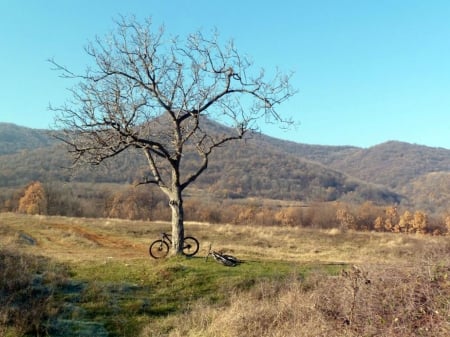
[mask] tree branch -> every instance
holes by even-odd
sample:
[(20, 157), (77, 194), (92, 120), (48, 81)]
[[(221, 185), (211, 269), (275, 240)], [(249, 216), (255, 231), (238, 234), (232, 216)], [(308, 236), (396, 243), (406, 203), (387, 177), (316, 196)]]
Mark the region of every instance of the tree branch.
[[(50, 107), (56, 114), (56, 124), (66, 131), (57, 137), (68, 145), (76, 163), (99, 164), (131, 148), (143, 149), (152, 178), (144, 180), (138, 184), (156, 184), (167, 194), (177, 188), (183, 190), (198, 178), (208, 167), (210, 154), (217, 148), (231, 141), (242, 139), (246, 132), (256, 127), (261, 117), (285, 125), (291, 123), (276, 110), (277, 106), (292, 96), (295, 92), (289, 84), (291, 75), (285, 76), (277, 71), (273, 79), (267, 80), (263, 71), (255, 72), (250, 61), (239, 54), (232, 42), (224, 46), (219, 45), (217, 33), (209, 38), (198, 32), (189, 36), (184, 40), (177, 38), (167, 38), (163, 28), (153, 31), (150, 19), (141, 24), (133, 18), (129, 19), (122, 17), (116, 21), (118, 31), (103, 39), (97, 38), (84, 49), (94, 62), (93, 68), (87, 68), (84, 74), (77, 74), (52, 59), (48, 62), (64, 77), (81, 81), (71, 89), (72, 100), (59, 108)], [(192, 152), (198, 160), (198, 166), (190, 172), (184, 172), (183, 159), (185, 152)], [(206, 126), (211, 120), (236, 129), (216, 134)], [(181, 182), (181, 170), (186, 178)]]

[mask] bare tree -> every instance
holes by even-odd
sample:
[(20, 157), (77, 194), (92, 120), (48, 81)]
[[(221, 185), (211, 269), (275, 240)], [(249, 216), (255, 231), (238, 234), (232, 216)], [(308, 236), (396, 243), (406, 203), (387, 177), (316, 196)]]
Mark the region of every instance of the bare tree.
[[(293, 95), (294, 91), (289, 83), (290, 75), (283, 75), (277, 69), (271, 79), (267, 81), (263, 70), (255, 72), (250, 61), (239, 54), (232, 42), (221, 45), (217, 33), (208, 38), (200, 32), (190, 35), (186, 39), (168, 38), (163, 28), (153, 31), (150, 18), (141, 24), (133, 18), (122, 18), (116, 22), (117, 30), (102, 39), (98, 38), (86, 47), (84, 51), (93, 59), (93, 66), (88, 68), (84, 74), (76, 74), (60, 64), (50, 60), (63, 77), (79, 79), (79, 84), (71, 89), (72, 99), (60, 107), (50, 107), (56, 114), (57, 127), (64, 131), (60, 139), (69, 145), (75, 164), (99, 164), (129, 149), (138, 149), (147, 159), (149, 175), (138, 184), (155, 184), (167, 195), (172, 212), (173, 253), (181, 254), (184, 235), (183, 191), (207, 169), (210, 153), (225, 143), (243, 138), (245, 134), (257, 128), (257, 122), (262, 119), (288, 126), (292, 122), (283, 118), (276, 112), (275, 107)], [(197, 166), (193, 172), (184, 172), (183, 157), (188, 152), (197, 158)], [(206, 127), (207, 121), (214, 121), (229, 127), (217, 133)]]

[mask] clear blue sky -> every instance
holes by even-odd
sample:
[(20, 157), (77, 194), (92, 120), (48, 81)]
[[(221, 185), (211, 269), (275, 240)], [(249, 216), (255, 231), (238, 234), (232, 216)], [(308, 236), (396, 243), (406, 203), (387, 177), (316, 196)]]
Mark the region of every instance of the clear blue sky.
[(450, 149), (450, 0), (308, 0), (275, 1), (231, 0), (225, 1), (203, 0), (160, 0), (104, 0), (58, 0), (0, 0), (0, 122), (10, 122), (29, 127), (46, 128), (52, 125), (53, 115), (47, 108), (49, 103), (58, 105), (64, 102), (69, 84), (58, 77), (46, 60), (51, 57), (75, 70), (84, 70), (87, 61), (83, 47), (96, 36), (103, 36), (113, 29), (113, 19), (120, 14), (134, 14), (139, 18), (151, 16), (156, 25), (164, 24), (169, 34), (182, 35), (201, 29), (208, 31), (215, 27), (225, 39), (233, 38), (241, 53), (250, 55), (257, 65), (269, 70), (276, 67), (295, 72), (293, 84), (300, 92), (280, 108), (280, 112), (293, 115), (300, 124), (296, 130), (285, 132), (269, 126), (263, 128), (264, 132), (272, 136), (308, 144), (371, 146), (390, 140), (397, 140)]

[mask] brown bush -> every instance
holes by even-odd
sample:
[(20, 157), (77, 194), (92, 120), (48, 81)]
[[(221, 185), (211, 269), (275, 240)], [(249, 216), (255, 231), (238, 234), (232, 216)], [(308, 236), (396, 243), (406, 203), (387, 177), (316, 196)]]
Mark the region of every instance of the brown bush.
[(7, 331), (14, 331), (14, 336), (21, 336), (27, 334), (39, 335), (45, 332), (45, 324), (47, 320), (56, 309), (53, 293), (56, 286), (61, 283), (64, 279), (65, 272), (58, 267), (54, 267), (46, 259), (32, 256), (24, 255), (12, 250), (1, 248), (0, 251), (0, 335), (3, 336), (7, 335)]
[(187, 199), (184, 203), (184, 210), (186, 219), (190, 221), (196, 221), (212, 223), (222, 223), (223, 206), (216, 202), (211, 202), (207, 200), (203, 200), (196, 198)]

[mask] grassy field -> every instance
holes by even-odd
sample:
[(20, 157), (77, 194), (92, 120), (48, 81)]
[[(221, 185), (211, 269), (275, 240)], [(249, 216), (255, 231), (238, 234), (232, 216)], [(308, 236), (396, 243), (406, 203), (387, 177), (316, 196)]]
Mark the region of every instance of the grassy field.
[[(148, 247), (161, 231), (170, 231), (169, 223), (118, 220), (33, 216), (4, 213), (0, 216), (0, 247), (2, 252), (1, 293), (5, 299), (0, 302), (0, 335), (13, 337), (30, 335), (77, 336), (256, 336), (448, 336), (450, 332), (450, 245), (448, 237), (308, 229), (293, 227), (256, 227), (186, 223), (186, 233), (199, 239), (201, 247), (196, 257), (153, 260), (148, 255)], [(210, 244), (214, 250), (222, 250), (244, 260), (243, 264), (230, 268), (205, 258)], [(39, 300), (30, 304), (25, 301), (29, 296)], [(14, 285), (14, 278), (20, 279), (21, 288)]]

